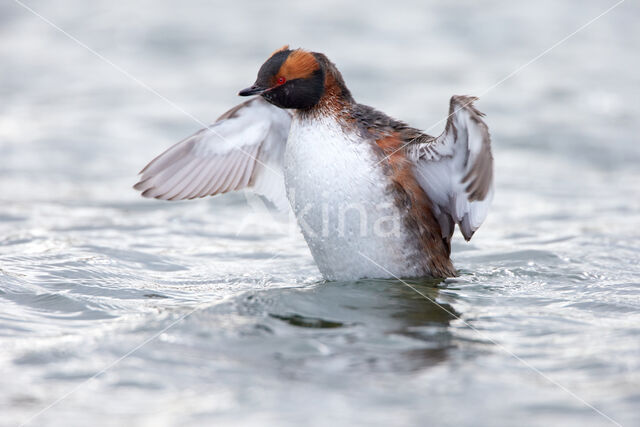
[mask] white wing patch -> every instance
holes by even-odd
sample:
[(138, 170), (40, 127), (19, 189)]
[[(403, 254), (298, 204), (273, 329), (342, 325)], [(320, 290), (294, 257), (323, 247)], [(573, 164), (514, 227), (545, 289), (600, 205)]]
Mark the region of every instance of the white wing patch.
[(445, 131), (438, 137), (428, 142), (409, 145), (407, 151), (416, 164), (416, 174), (418, 181), (432, 201), (434, 212), (440, 224), (444, 238), (450, 238), (453, 232), (453, 228), (457, 223), (466, 240), (469, 240), (485, 219), (493, 198), (493, 160), (488, 129), (482, 118), (483, 114), (472, 105), (476, 98), (463, 96), (455, 96), (451, 98), (449, 114)]
[(140, 181), (134, 185), (135, 189), (141, 191), (143, 196), (167, 200), (183, 200), (219, 194), (242, 189), (250, 189), (266, 197), (281, 209), (286, 209), (288, 204), (284, 187), (283, 170), (283, 159), (285, 146), (290, 127), (291, 117), (289, 113), (268, 103), (261, 98), (254, 98), (235, 107), (224, 114), (211, 126), (201, 130), (170, 148), (150, 162), (141, 172)]

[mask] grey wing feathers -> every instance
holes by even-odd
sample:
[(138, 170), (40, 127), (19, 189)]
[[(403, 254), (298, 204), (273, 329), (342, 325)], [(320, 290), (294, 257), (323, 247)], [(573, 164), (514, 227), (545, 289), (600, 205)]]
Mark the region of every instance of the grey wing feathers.
[[(471, 124), (464, 123), (463, 127), (466, 126), (469, 151), (469, 156), (466, 167), (467, 172), (462, 181), (467, 184), (466, 190), (470, 201), (481, 201), (485, 199), (492, 188), (493, 182), (493, 158), (491, 148), (491, 141), (489, 131), (486, 124), (482, 119), (485, 115), (476, 109), (473, 103), (478, 98), (472, 97), (457, 97), (456, 101), (451, 103), (451, 110), (455, 105), (467, 110)], [(454, 110), (449, 113), (454, 114), (457, 110)], [(456, 126), (453, 123), (448, 126)]]
[(289, 113), (274, 106), (259, 98), (254, 98), (233, 108), (224, 114), (212, 125), (176, 144), (155, 158), (140, 172), (141, 176), (134, 188), (142, 192), (142, 196), (168, 200), (183, 200), (219, 194), (242, 189), (251, 189), (267, 197), (278, 206), (282, 208), (286, 203), (282, 173), (283, 154), (290, 125), (291, 117)]
[(488, 128), (481, 117), (485, 116), (472, 105), (476, 98), (464, 96), (455, 96), (451, 98), (449, 114), (444, 132), (438, 137), (427, 142), (411, 145), (408, 150), (415, 162), (417, 179), (432, 201), (433, 207), (442, 229), (443, 237), (450, 238), (454, 224), (458, 225), (465, 239), (469, 240), (482, 223), (486, 217), (493, 197), (493, 157), (491, 151), (491, 143)]

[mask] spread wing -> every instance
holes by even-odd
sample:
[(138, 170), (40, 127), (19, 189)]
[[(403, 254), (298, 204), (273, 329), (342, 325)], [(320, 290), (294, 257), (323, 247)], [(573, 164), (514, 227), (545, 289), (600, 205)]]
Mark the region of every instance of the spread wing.
[(174, 145), (151, 161), (140, 173), (140, 180), (133, 188), (142, 192), (143, 196), (166, 200), (183, 200), (219, 194), (242, 189), (250, 189), (266, 197), (281, 209), (288, 206), (282, 173), (284, 151), (292, 117), (288, 112), (272, 105), (258, 97), (234, 107), (224, 114), (212, 125), (197, 132), (193, 135)]
[(450, 238), (457, 223), (466, 240), (470, 239), (486, 218), (493, 196), (493, 159), (488, 128), (482, 119), (483, 114), (474, 107), (473, 102), (478, 98), (462, 96), (451, 97), (448, 120), (444, 132), (438, 137), (426, 142), (413, 144), (408, 149), (414, 162), (418, 181), (432, 201), (434, 212), (440, 224), (444, 238)]

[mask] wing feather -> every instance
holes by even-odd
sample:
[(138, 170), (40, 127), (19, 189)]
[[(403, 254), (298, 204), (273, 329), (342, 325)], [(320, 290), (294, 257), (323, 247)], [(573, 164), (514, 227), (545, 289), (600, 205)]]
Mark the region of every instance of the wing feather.
[(204, 166), (200, 170), (199, 174), (193, 181), (193, 185), (189, 186), (189, 192), (184, 195), (184, 199), (192, 199), (196, 197), (204, 188), (208, 183), (213, 171), (209, 162), (204, 161)]
[(489, 131), (482, 118), (483, 114), (477, 110), (473, 104), (476, 98), (464, 96), (455, 96), (451, 98), (448, 120), (444, 132), (439, 136), (428, 141), (411, 145), (408, 150), (414, 160), (417, 179), (432, 201), (435, 214), (441, 226), (443, 237), (450, 238), (453, 232), (453, 228), (457, 223), (466, 240), (470, 239), (486, 218), (493, 196), (493, 161)]
[(177, 192), (172, 192), (171, 196), (167, 196), (169, 200), (176, 200), (187, 199), (188, 196), (199, 183), (199, 178), (203, 170), (207, 167), (207, 163), (206, 159), (199, 159), (194, 162), (193, 168), (191, 172), (183, 181), (184, 185), (181, 185)]
[(219, 193), (221, 188), (224, 183), (224, 179), (233, 165), (232, 158), (232, 152), (221, 157), (220, 162), (221, 165), (216, 164), (212, 164), (212, 168), (214, 171), (214, 178), (211, 179), (210, 184), (201, 194), (204, 196), (214, 195)]
[(272, 105), (258, 97), (250, 100), (233, 108), (224, 114), (211, 126), (200, 131), (171, 147), (155, 158), (141, 171), (140, 181), (133, 186), (144, 196), (167, 200), (177, 200), (190, 199), (244, 189), (252, 190), (267, 197), (277, 206), (281, 208), (288, 206), (282, 176), (284, 150), (292, 116), (288, 112)]

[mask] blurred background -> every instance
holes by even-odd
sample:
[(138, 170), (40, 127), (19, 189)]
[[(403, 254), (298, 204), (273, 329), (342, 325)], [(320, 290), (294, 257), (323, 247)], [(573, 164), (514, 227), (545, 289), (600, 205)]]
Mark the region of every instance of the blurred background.
[[(640, 425), (640, 167), (640, 56), (640, 4), (626, 0), (560, 44), (556, 44), (616, 4), (604, 0), (515, 2), (497, 1), (294, 2), (138, 1), (6, 1), (0, 3), (0, 396), (0, 425), (321, 425)], [(323, 282), (301, 235), (251, 209), (241, 194), (176, 204), (142, 199), (131, 187), (139, 170), (157, 154), (242, 100), (235, 93), (253, 82), (258, 69), (271, 52), (285, 44), (325, 53), (339, 68), (356, 99), (436, 135), (441, 132), (452, 94), (482, 95), (478, 104), (492, 132), (497, 185), (493, 211), (470, 243), (456, 239), (452, 257), (462, 276), (442, 282), (418, 281), (413, 284), (438, 303), (429, 302), (397, 281)]]

